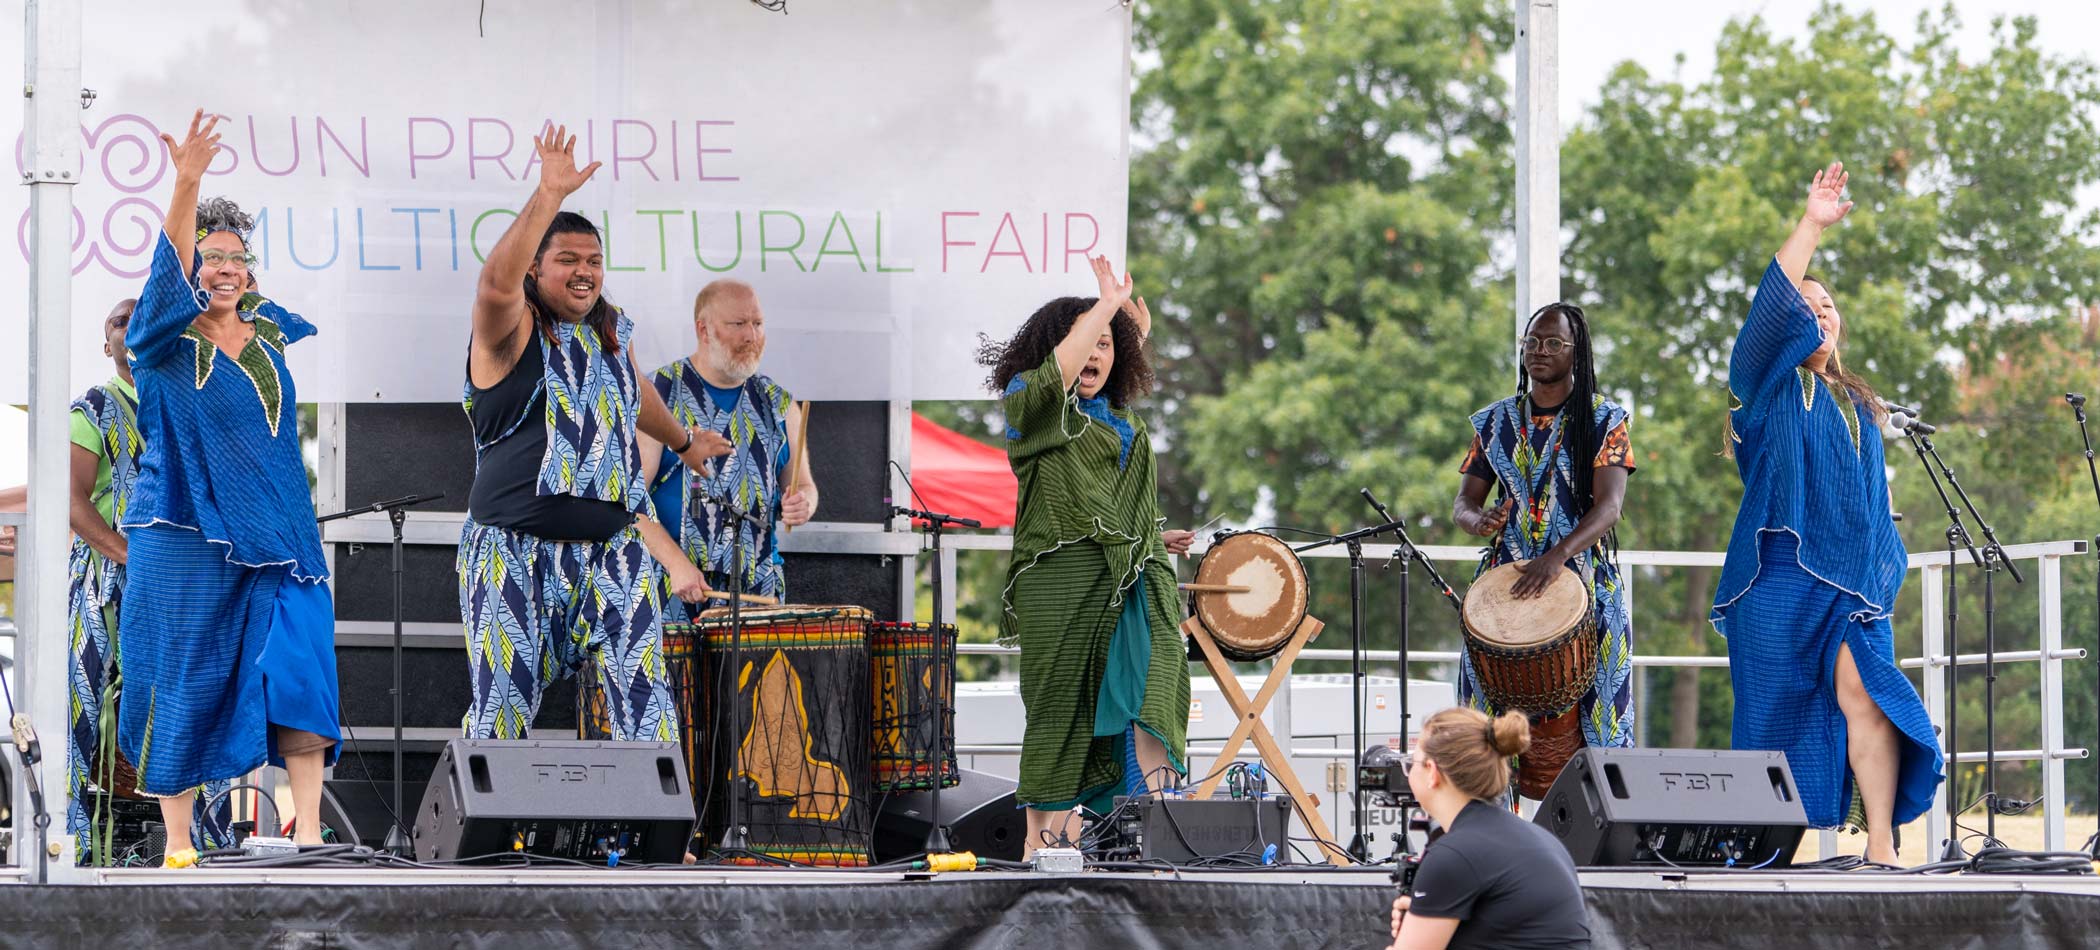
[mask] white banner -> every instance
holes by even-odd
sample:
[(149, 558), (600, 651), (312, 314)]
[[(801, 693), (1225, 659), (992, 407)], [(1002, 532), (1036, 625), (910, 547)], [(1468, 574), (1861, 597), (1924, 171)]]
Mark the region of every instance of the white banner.
[[(757, 287), (768, 321), (767, 371), (804, 399), (987, 398), (973, 354), (979, 332), (1002, 337), (1050, 296), (1093, 293), (1086, 253), (1123, 258), (1127, 208), (1127, 10), (1105, 0), (791, 0), (785, 17), (739, 0), (666, 2), (465, 2), (167, 3), (162, 0), (87, 0), (83, 83), (99, 94), (84, 116), (74, 247), (73, 391), (108, 378), (99, 323), (113, 302), (140, 289), (173, 183), (159, 131), (180, 135), (195, 107), (222, 114), (222, 149), (202, 192), (230, 196), (259, 221), (253, 242), (262, 292), (314, 321), (322, 335), (291, 350), (301, 401), (452, 401), (460, 396), (471, 298), (479, 265), (538, 180), (530, 137), (550, 120), (576, 133), (578, 161), (605, 164), (566, 207), (599, 222), (608, 240), (606, 295), (637, 321), (636, 356), (645, 371), (692, 351), (691, 299), (707, 280), (730, 275)], [(0, 310), (0, 402), (25, 401), (27, 190), (12, 189), (1, 211), (16, 225), (14, 247), (0, 252), (0, 285), (17, 288), (17, 305)], [(0, 74), (21, 75), (21, 3), (0, 18)], [(23, 164), (20, 111), (8, 111), (3, 127)]]

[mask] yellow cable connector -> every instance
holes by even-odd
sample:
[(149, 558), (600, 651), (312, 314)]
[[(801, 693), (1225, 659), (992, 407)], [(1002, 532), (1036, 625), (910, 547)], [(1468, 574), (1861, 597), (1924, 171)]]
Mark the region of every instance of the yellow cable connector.
[(927, 855), (928, 868), (933, 872), (954, 871), (974, 871), (977, 867), (977, 858), (974, 852), (963, 852)]

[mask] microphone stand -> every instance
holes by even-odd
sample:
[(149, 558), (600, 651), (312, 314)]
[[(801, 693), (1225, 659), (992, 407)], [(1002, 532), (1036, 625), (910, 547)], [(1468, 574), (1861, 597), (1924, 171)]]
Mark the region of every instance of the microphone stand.
[(403, 797), (404, 652), (403, 619), (404, 524), (407, 508), (445, 498), (444, 492), (428, 496), (415, 494), (316, 517), (316, 523), (320, 524), (357, 515), (383, 513), (387, 515), (391, 526), (392, 638), (392, 679), (390, 691), (393, 726), (391, 793), (393, 823), (383, 841), (382, 849), (400, 854), (410, 846)]
[(1958, 711), (1957, 692), (1958, 674), (1957, 599), (1958, 587), (1955, 574), (1958, 547), (1966, 547), (1976, 564), (1982, 568), (1984, 562), (1963, 522), (1960, 510), (1952, 502), (1925, 452), (1931, 430), (1914, 421), (1903, 426), (1902, 430), (1940, 499), (1949, 522), (1945, 534), (1948, 551), (1946, 579), (1946, 638), (1948, 661), (1944, 676), (1948, 709), (1947, 749), (1949, 782), (1946, 793), (1948, 832), (1941, 861), (1965, 861), (1968, 856), (1961, 845), (1957, 825), (1962, 806), (1958, 801), (1958, 783), (1950, 778), (1957, 774), (1955, 758), (1958, 754)]
[[(1400, 726), (1397, 737), (1398, 751), (1403, 757), (1409, 753), (1409, 739), (1410, 599), (1410, 562), (1418, 559), (1437, 588), (1462, 614), (1463, 603), (1406, 534), (1401, 522), (1365, 486), (1359, 493), (1378, 515), (1393, 525), (1397, 544), (1386, 565), (1388, 570), (1397, 564), (1399, 571), (1399, 658), (1398, 715)], [(1397, 846), (1393, 856), (1397, 861), (1413, 854), (1408, 835), (1411, 807), (1405, 799), (1401, 805), (1400, 830), (1395, 836)]]
[[(2001, 805), (1996, 784), (1995, 761), (1995, 575), (2000, 568), (2008, 572), (2017, 584), (2025, 580), (2005, 553), (2003, 547), (1950, 466), (1939, 455), (1929, 436), (1937, 429), (1918, 420), (1915, 413), (1904, 411), (1914, 419), (1903, 428), (1921, 459), (1930, 458), (1929, 475), (1935, 468), (1966, 510), (1975, 517), (1986, 542), (1980, 553), (1960, 523), (1960, 512), (1948, 501), (1951, 550), (1953, 533), (1960, 528), (1962, 541), (1983, 569), (1985, 605), (1985, 662), (1986, 768), (1984, 802), (1986, 806), (1986, 837), (1995, 842), (1995, 817), (2003, 811), (2013, 814), (2032, 803), (2008, 802)], [(1958, 836), (1952, 820), (1958, 812), (1954, 788), (1949, 789), (1950, 826), (1949, 855), (1959, 860)], [(1958, 670), (1958, 650), (1952, 628), (1950, 632), (1949, 710), (1956, 705), (1952, 674)], [(1949, 773), (1955, 773), (1953, 754), (1959, 752), (1950, 744)], [(1949, 580), (1952, 584), (1953, 557), (1950, 550)], [(1934, 479), (1935, 488), (1939, 490), (1939, 478)], [(1946, 501), (1944, 489), (1940, 489), (1941, 498)]]
[(981, 521), (945, 514), (892, 505), (889, 512), (894, 516), (903, 516), (924, 522), (933, 558), (931, 591), (933, 600), (932, 638), (934, 661), (932, 690), (936, 717), (933, 729), (935, 738), (929, 804), (929, 829), (923, 846), (928, 855), (949, 853), (953, 850), (941, 818), (941, 790), (945, 779), (946, 745), (952, 742), (952, 708), (948, 693), (952, 691), (952, 671), (947, 668), (948, 655), (943, 643), (941, 538), (944, 526), (981, 528)]
[[(1360, 753), (1365, 744), (1363, 701), (1365, 674), (1363, 663), (1363, 577), (1362, 539), (1390, 532), (1398, 534), (1405, 548), (1412, 550), (1414, 546), (1405, 539), (1404, 523), (1388, 521), (1297, 547), (1294, 551), (1303, 552), (1335, 544), (1345, 545), (1350, 562), (1352, 711), (1353, 723), (1353, 749)], [(1347, 851), (1358, 862), (1367, 862), (1369, 853), (1365, 824), (1366, 815), (1361, 776), (1352, 782), (1352, 812), (1355, 831)], [(1437, 584), (1450, 597), (1456, 597), (1438, 577)], [(1415, 557), (1420, 558), (1419, 551), (1413, 551)]]
[(768, 521), (738, 507), (726, 493), (708, 496), (711, 502), (734, 519), (732, 541), (729, 600), (731, 639), (728, 670), (730, 713), (728, 717), (731, 735), (725, 738), (731, 748), (727, 779), (729, 809), (727, 827), (717, 849), (725, 854), (749, 849), (748, 833), (743, 816), (743, 782), (741, 776), (741, 744), (733, 738), (737, 731), (736, 712), (739, 707), (737, 683), (742, 669), (742, 639), (744, 624), (741, 612), (745, 581), (743, 527), (748, 524), (756, 534), (769, 528)]
[[(2065, 393), (2065, 399), (2073, 411), (2083, 443), (2083, 453), (2095, 493), (2096, 503), (2100, 503), (2100, 469), (2096, 469), (2095, 454), (2087, 426), (2087, 418), (2084, 410), (2085, 396), (2077, 393)], [(2100, 860), (2100, 830), (2097, 830), (2084, 849)], [(2100, 573), (2096, 573), (2096, 632), (2100, 632)], [(2100, 536), (2096, 536), (2093, 541), (2096, 560), (2100, 560)], [(2096, 702), (2100, 702), (2100, 695), (2096, 695)], [(2100, 789), (2100, 783), (2096, 783), (2096, 789)], [(2100, 747), (2100, 742), (2096, 742), (2096, 747)]]

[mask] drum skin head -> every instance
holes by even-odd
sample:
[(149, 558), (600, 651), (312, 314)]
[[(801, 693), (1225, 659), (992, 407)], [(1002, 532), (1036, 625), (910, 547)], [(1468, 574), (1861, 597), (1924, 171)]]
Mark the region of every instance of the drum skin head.
[(1228, 648), (1265, 657), (1283, 647), (1304, 617), (1307, 609), (1308, 587), (1302, 564), (1286, 544), (1270, 535), (1249, 532), (1227, 536), (1211, 547), (1197, 567), (1197, 583), (1250, 588), (1244, 593), (1200, 593), (1195, 599), (1195, 613), (1206, 628)]
[(1522, 576), (1521, 567), (1528, 562), (1520, 561), (1498, 566), (1475, 580), (1465, 596), (1463, 615), (1464, 624), (1474, 637), (1488, 644), (1512, 648), (1522, 648), (1547, 642), (1564, 634), (1582, 622), (1589, 610), (1589, 598), (1580, 577), (1571, 570), (1561, 569), (1543, 592), (1529, 600), (1518, 600), (1511, 590)]

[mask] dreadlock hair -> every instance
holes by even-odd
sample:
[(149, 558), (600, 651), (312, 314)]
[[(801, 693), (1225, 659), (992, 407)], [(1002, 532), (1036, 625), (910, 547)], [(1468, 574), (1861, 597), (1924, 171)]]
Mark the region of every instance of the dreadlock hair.
[[(1594, 463), (1604, 433), (1595, 432), (1595, 405), (1597, 390), (1591, 341), (1584, 311), (1578, 306), (1563, 302), (1555, 302), (1539, 308), (1526, 323), (1526, 332), (1549, 313), (1560, 313), (1567, 323), (1574, 343), (1574, 354), (1570, 371), (1572, 376), (1570, 393), (1563, 405), (1563, 440), (1572, 461), (1571, 467), (1574, 483), (1575, 520), (1587, 513), (1593, 505)], [(1530, 382), (1524, 361), (1519, 359), (1518, 394), (1527, 396)], [(1529, 412), (1529, 407), (1519, 407), (1523, 411)]]
[[(1886, 405), (1867, 381), (1862, 377), (1845, 369), (1842, 365), (1839, 350), (1833, 349), (1822, 370), (1815, 373), (1822, 379), (1843, 389), (1857, 407), (1862, 408), (1877, 425), (1884, 423), (1889, 413)], [(1737, 438), (1730, 418), (1724, 420), (1723, 458), (1734, 458)], [(1803, 275), (1802, 283), (1814, 282), (1829, 293), (1832, 285), (1813, 273)], [(1844, 336), (1840, 329), (1840, 342)]]
[[(592, 308), (581, 320), (594, 330), (606, 354), (617, 354), (620, 349), (614, 308), (604, 296), (602, 289)], [(603, 245), (599, 230), (588, 218), (574, 212), (562, 211), (557, 214), (542, 237), (534, 255), (535, 262), (545, 255), (554, 237), (559, 234), (588, 234)], [(523, 280), (523, 291), (527, 302), (532, 309), (540, 334), (550, 342), (556, 341), (554, 324), (559, 319), (540, 297), (536, 276), (529, 271)]]
[[(993, 393), (1003, 393), (1014, 377), (1040, 366), (1070, 332), (1077, 319), (1097, 305), (1098, 297), (1058, 297), (1044, 304), (1027, 319), (1013, 337), (1003, 343), (981, 336), (977, 361), (991, 369), (985, 383)], [(1117, 408), (1126, 408), (1151, 388), (1154, 378), (1134, 321), (1120, 310), (1109, 323), (1116, 357), (1100, 392)]]

